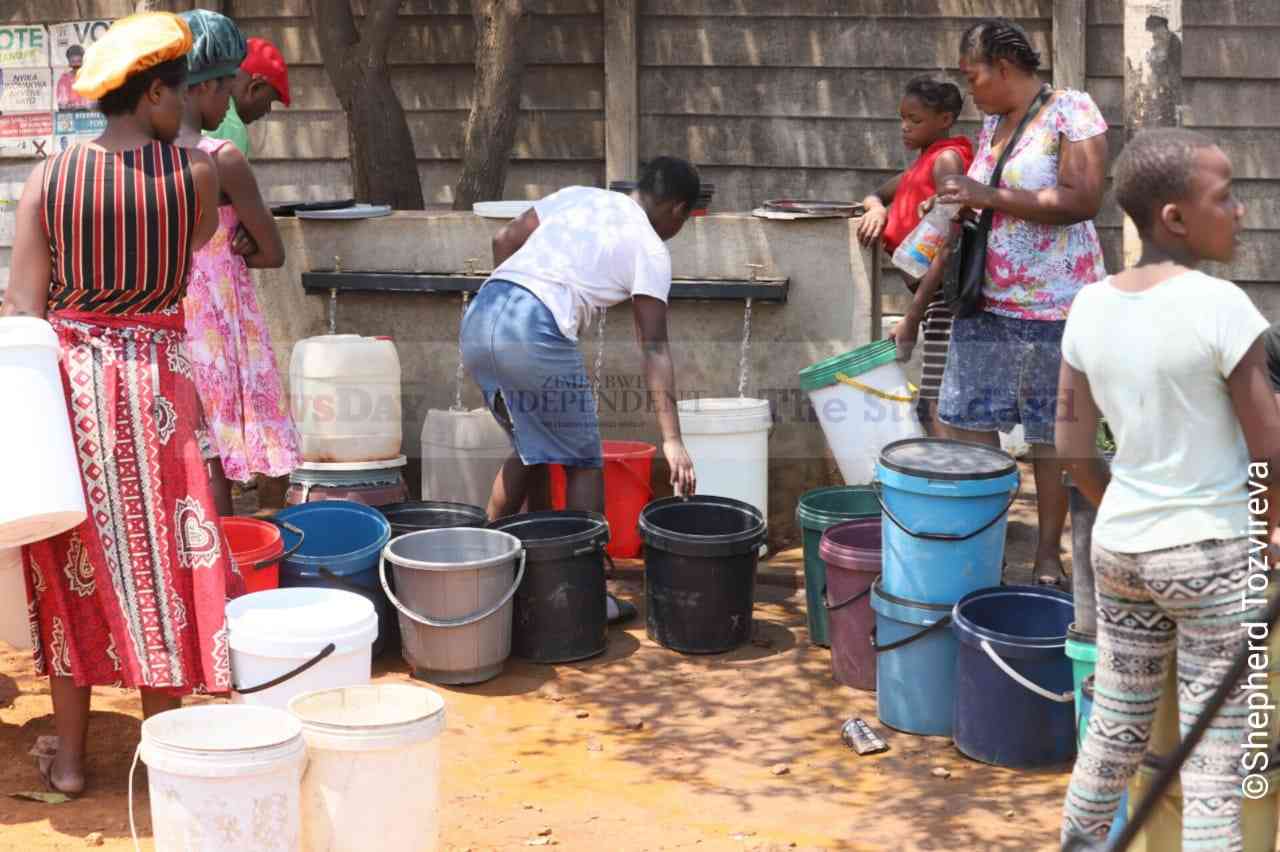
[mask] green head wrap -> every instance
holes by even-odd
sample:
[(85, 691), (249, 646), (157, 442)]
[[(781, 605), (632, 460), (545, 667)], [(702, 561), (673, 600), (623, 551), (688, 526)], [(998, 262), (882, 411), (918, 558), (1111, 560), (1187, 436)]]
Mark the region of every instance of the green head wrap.
[(187, 55), (188, 71), (188, 86), (219, 78), (235, 75), (247, 54), (246, 40), (239, 28), (229, 17), (208, 10), (199, 9), (181, 13), (180, 17), (188, 24), (193, 36), (193, 45)]

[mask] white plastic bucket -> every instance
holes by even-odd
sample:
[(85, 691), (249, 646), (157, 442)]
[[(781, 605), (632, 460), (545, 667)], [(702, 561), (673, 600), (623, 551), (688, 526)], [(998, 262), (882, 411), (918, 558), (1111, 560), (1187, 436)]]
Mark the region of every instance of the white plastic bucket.
[(58, 367), (59, 347), (56, 334), (48, 322), (30, 317), (0, 317), (0, 385), (9, 403), (0, 416), (0, 469), (5, 487), (0, 487), (0, 547), (14, 547), (49, 538), (81, 524), (86, 518), (84, 490), (72, 436), (66, 398)]
[(679, 401), (678, 408), (681, 431), (686, 448), (694, 462), (699, 494), (733, 498), (750, 504), (768, 518), (768, 442), (773, 423), (769, 400), (741, 398), (708, 398)]
[(863, 372), (809, 391), (809, 398), (846, 485), (864, 485), (875, 479), (877, 461), (883, 447), (896, 440), (924, 436), (916, 411), (914, 391), (900, 362), (890, 361)]
[(487, 506), (495, 478), (512, 451), (511, 441), (489, 410), (478, 408), (468, 411), (430, 409), (424, 421), (421, 439), (423, 459), (422, 486), (423, 499), (464, 503), (483, 507)]
[(0, 548), (0, 639), (20, 651), (32, 648), (29, 611), (23, 568), (22, 548)]
[(363, 596), (337, 589), (311, 587), (276, 589), (248, 594), (229, 603), (226, 608), (230, 647), (234, 702), (287, 709), (290, 699), (304, 692), (336, 687), (367, 684), (371, 678), (372, 645), (378, 634), (378, 619), (373, 603)]
[[(286, 712), (264, 707), (213, 704), (183, 708), (159, 714), (143, 722), (139, 755), (147, 767), (153, 832), (156, 850), (189, 850), (203, 852), (288, 852), (301, 849), (300, 784), (307, 753), (300, 722)], [(130, 818), (132, 823), (132, 795), (130, 791)]]
[(304, 849), (331, 852), (360, 852), (375, 847), (382, 852), (428, 852), (437, 848), (439, 831), (440, 763), (440, 739), (445, 726), (445, 705), (440, 695), (424, 687), (407, 684), (379, 684), (306, 693), (293, 699), (289, 708), (301, 723), (308, 751), (308, 765), (302, 781), (302, 832)]

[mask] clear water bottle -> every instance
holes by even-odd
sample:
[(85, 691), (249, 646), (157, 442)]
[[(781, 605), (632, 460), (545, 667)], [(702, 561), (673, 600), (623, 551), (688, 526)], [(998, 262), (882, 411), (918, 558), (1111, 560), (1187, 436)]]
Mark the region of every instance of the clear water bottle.
[(956, 204), (935, 204), (908, 236), (904, 238), (892, 256), (892, 263), (910, 277), (918, 280), (924, 276), (940, 249), (946, 242), (951, 230), (952, 221), (960, 207)]

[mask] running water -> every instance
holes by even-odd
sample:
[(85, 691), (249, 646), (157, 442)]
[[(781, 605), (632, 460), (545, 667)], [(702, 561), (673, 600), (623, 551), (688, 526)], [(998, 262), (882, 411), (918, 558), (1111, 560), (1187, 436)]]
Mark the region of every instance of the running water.
[(738, 394), (740, 398), (745, 398), (748, 379), (748, 370), (749, 364), (748, 360), (750, 344), (752, 308), (753, 301), (751, 297), (747, 297), (745, 301), (743, 324), (743, 331), (739, 364)]
[[(462, 400), (464, 377), (464, 368), (460, 336), (459, 335), (458, 354), (458, 361), (455, 379), (455, 399), (451, 411), (464, 411)], [(461, 308), (461, 318), (465, 318), (466, 313), (469, 302), (470, 293), (463, 291), (462, 295)]]
[(602, 382), (602, 372), (605, 348), (605, 333), (607, 313), (607, 308), (599, 310), (597, 318), (597, 351), (594, 366), (592, 388), (596, 414), (598, 415), (600, 400), (600, 390)]

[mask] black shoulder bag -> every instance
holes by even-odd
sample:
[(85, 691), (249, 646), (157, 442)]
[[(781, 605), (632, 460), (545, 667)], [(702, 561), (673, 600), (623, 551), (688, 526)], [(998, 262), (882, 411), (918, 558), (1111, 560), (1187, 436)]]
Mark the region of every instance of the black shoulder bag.
[[(953, 253), (944, 279), (943, 290), (945, 301), (955, 317), (965, 318), (977, 315), (983, 308), (983, 291), (986, 275), (986, 256), (988, 240), (995, 212), (989, 208), (982, 212), (976, 223), (970, 220), (964, 221), (959, 244)], [(1002, 151), (991, 176), (989, 186), (998, 187), (1005, 164), (1024, 131), (1053, 93), (1047, 84), (1040, 90)]]

